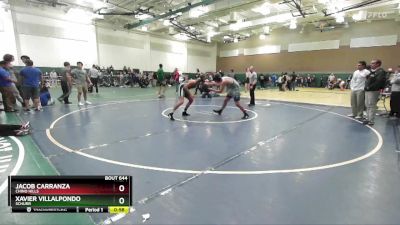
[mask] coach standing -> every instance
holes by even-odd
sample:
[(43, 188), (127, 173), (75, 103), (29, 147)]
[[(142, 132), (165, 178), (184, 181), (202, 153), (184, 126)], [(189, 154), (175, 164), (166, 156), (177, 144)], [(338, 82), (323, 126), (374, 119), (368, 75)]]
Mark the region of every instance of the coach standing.
[(381, 67), (382, 62), (378, 59), (375, 59), (371, 61), (371, 71), (370, 75), (367, 76), (367, 79), (365, 85), (365, 104), (367, 108), (367, 115), (366, 120), (362, 123), (370, 125), (374, 125), (375, 114), (376, 112), (378, 99), (379, 99), (380, 90), (384, 88), (385, 87), (386, 77), (386, 72)]
[(250, 69), (250, 73), (251, 73), (249, 78), (249, 82), (250, 100), (250, 104), (247, 106), (255, 106), (255, 92), (257, 81), (257, 73), (255, 71), (253, 66), (251, 66)]
[(28, 58), (25, 62), (26, 66), (20, 72), (20, 74), (23, 78), (22, 87), (24, 98), (25, 105), (24, 110), (26, 111), (30, 111), (29, 106), (29, 100), (32, 99), (34, 105), (35, 111), (40, 111), (41, 107), (39, 97), (39, 86), (42, 81), (42, 72), (37, 68), (33, 66), (33, 61), (29, 59)]
[(364, 89), (365, 89), (366, 78), (370, 73), (370, 71), (366, 69), (366, 62), (364, 61), (359, 61), (357, 65), (357, 70), (354, 72), (350, 82), (351, 96), (351, 102), (352, 114), (348, 115), (350, 117), (354, 117), (357, 119), (362, 119), (365, 105), (365, 93)]
[(71, 66), (70, 68), (70, 62), (64, 62), (64, 67), (61, 72), (61, 86), (63, 94), (58, 98), (58, 101), (64, 101), (64, 104), (70, 104), (72, 103), (68, 99), (71, 93), (72, 87)]
[(92, 67), (89, 71), (89, 76), (91, 81), (93, 85), (92, 88), (90, 88), (89, 92), (92, 93), (94, 88), (96, 89), (96, 93), (98, 93), (98, 84), (99, 72), (96, 68), (96, 65), (92, 65)]

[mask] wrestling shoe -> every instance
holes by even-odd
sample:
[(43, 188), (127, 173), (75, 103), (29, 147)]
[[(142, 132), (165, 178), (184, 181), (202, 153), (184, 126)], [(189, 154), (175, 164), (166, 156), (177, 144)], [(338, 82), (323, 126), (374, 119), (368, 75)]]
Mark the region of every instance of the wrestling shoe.
[(248, 119), (249, 117), (249, 115), (245, 112), (242, 118), (240, 119)]
[(19, 130), (14, 131), (16, 132), (15, 135), (18, 136), (24, 136), (30, 134), (30, 130), (28, 129), (23, 129)]
[(30, 128), (31, 126), (29, 121), (21, 125), (21, 130), (25, 130)]
[(190, 116), (190, 114), (188, 114), (188, 113), (184, 111), (183, 113), (182, 111), (182, 116)]
[(169, 113), (168, 116), (170, 119), (170, 120), (174, 121), (175, 120), (173, 116), (173, 113)]
[(220, 115), (222, 114), (222, 110), (213, 110), (213, 112), (218, 113), (216, 114)]

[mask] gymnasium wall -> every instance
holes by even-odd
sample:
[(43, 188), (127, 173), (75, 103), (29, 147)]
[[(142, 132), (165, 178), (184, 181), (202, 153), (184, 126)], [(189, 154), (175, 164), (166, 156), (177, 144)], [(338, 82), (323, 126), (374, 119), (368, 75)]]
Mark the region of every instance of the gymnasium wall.
[(400, 23), (395, 21), (379, 21), (377, 22), (350, 24), (348, 28), (335, 29), (335, 30), (322, 32), (315, 30), (303, 30), (303, 34), (300, 34), (300, 29), (292, 31), (287, 28), (273, 30), (266, 40), (260, 40), (257, 36), (239, 43), (223, 44), (218, 45), (218, 52), (217, 69), (221, 69), (227, 71), (232, 68), (237, 71), (241, 71), (253, 64), (258, 72), (278, 72), (287, 71), (310, 72), (347, 72), (354, 71), (357, 60), (365, 60), (368, 62), (374, 58), (380, 58), (383, 62), (385, 68), (396, 67), (400, 62), (400, 45), (399, 41), (400, 33)]
[(12, 20), (11, 12), (10, 11), (6, 12), (4, 10), (0, 10), (0, 48), (2, 52), (7, 52), (11, 54), (16, 55), (17, 51), (16, 50), (16, 45), (14, 35), (14, 28)]
[[(93, 64), (98, 64), (106, 67), (112, 65), (116, 69), (122, 69), (124, 65), (142, 70), (148, 70), (153, 71), (158, 69), (158, 64), (163, 63), (165, 71), (172, 71), (176, 67), (183, 72), (195, 72), (197, 67), (202, 71), (216, 71), (216, 65), (217, 45), (212, 45), (187, 43), (173, 40), (169, 40), (147, 34), (149, 33), (120, 31), (92, 24), (91, 22), (83, 23), (74, 22), (74, 18), (70, 18), (62, 11), (50, 8), (28, 8), (16, 6), (11, 6), (11, 10), (0, 9), (0, 55), (10, 53), (18, 58), (22, 55), (29, 55), (33, 60), (35, 65), (39, 67), (61, 67), (64, 61), (68, 61), (74, 64), (78, 61), (82, 61), (87, 69)], [(23, 65), (19, 59), (13, 64)]]
[(21, 54), (30, 56), (33, 60), (36, 66), (61, 67), (64, 61), (68, 61), (74, 64), (78, 61), (81, 61), (88, 65), (92, 64), (97, 62), (96, 42), (95, 29), (93, 25), (78, 24), (57, 19), (53, 19), (44, 17), (22, 13), (15, 13), (15, 21), (16, 39), (19, 45), (19, 51)]
[(112, 64), (116, 68), (121, 68), (125, 65), (143, 70), (157, 70), (160, 63), (164, 64), (164, 70), (168, 71), (172, 71), (176, 68), (185, 72), (195, 72), (197, 67), (202, 71), (216, 71), (216, 45), (193, 44), (154, 37), (147, 34), (140, 34), (124, 31), (114, 31), (110, 29), (102, 28), (97, 27), (97, 32), (99, 51), (99, 64), (108, 66)]

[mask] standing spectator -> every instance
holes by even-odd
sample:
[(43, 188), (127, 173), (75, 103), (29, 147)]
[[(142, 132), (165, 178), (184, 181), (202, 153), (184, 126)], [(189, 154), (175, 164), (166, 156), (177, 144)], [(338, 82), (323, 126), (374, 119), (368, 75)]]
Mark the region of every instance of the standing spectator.
[(134, 73), (129, 67), (128, 70), (130, 80), (130, 84), (131, 88), (134, 87), (135, 74)]
[(228, 74), (229, 77), (234, 78), (235, 76), (234, 70), (232, 68)]
[(288, 73), (284, 72), (286, 73), (282, 73), (281, 76), (280, 75), (277, 81), (277, 85), (279, 89), (279, 91), (283, 91), (281, 92), (285, 91), (286, 88), (285, 87), (287, 83), (287, 79), (286, 74)]
[(320, 79), (320, 85), (321, 89), (322, 87), (326, 87), (325, 80), (325, 76), (321, 76)]
[[(93, 91), (93, 88), (96, 88), (96, 93), (98, 93), (98, 86), (99, 72), (96, 68), (96, 65), (92, 65), (92, 67), (89, 71), (89, 75), (91, 82), (93, 85), (91, 89), (90, 88), (90, 93), (94, 92)], [(126, 70), (126, 67), (125, 68)]]
[(295, 91), (297, 79), (297, 76), (295, 72), (293, 71), (290, 77), (290, 86), (288, 87), (290, 91)]
[(8, 70), (11, 68), (11, 62), (1, 61), (0, 64), (0, 91), (2, 95), (3, 103), (4, 107), (4, 111), (9, 112), (14, 112), (18, 111), (14, 109), (14, 105), (13, 102), (15, 102), (15, 98), (12, 91), (12, 83), (16, 83), (17, 81), (13, 79), (12, 78)]
[(57, 81), (58, 77), (57, 73), (53, 70), (52, 70), (49, 75), (50, 77), (50, 87), (58, 86), (57, 85)]
[(386, 72), (381, 67), (382, 63), (380, 59), (375, 59), (371, 61), (371, 72), (367, 77), (367, 79), (365, 85), (365, 104), (367, 108), (367, 117), (363, 124), (374, 125), (375, 114), (376, 112), (378, 99), (379, 99), (380, 90), (384, 88), (386, 80)]
[(262, 73), (261, 75), (260, 73), (259, 80), (261, 88), (261, 89), (265, 89), (265, 77)]
[(267, 74), (265, 76), (265, 88), (267, 88), (271, 86), (271, 76)]
[(176, 88), (176, 92), (178, 92), (178, 90), (180, 82), (180, 75), (178, 69), (179, 68), (175, 68), (174, 72), (173, 73), (173, 78), (175, 82)]
[(251, 75), (250, 68), (246, 68), (245, 77), (245, 94), (249, 89), (249, 78)]
[(308, 74), (306, 80), (306, 87), (311, 87), (312, 78), (311, 78), (310, 74)]
[(391, 116), (395, 116), (395, 114), (397, 118), (400, 118), (400, 66), (399, 64), (395, 73), (390, 81), (391, 87), (391, 95), (390, 106), (391, 110), (389, 115)]
[(151, 74), (152, 80), (151, 78), (152, 86), (152, 87), (156, 87), (157, 85), (157, 73), (156, 72), (152, 72)]
[(23, 90), (25, 105), (24, 109), (26, 110), (24, 111), (30, 111), (29, 106), (29, 100), (32, 99), (34, 105), (35, 111), (40, 111), (41, 108), (39, 98), (39, 90), (40, 84), (42, 81), (42, 72), (37, 68), (33, 66), (33, 61), (29, 59), (24, 63), (26, 63), (26, 67), (21, 70), (20, 73), (23, 78), (22, 88)]
[(24, 106), (24, 102), (22, 96), (21, 98), (20, 92), (17, 86), (17, 85), (21, 86), (20, 85), (18, 81), (21, 79), (17, 79), (16, 74), (17, 74), (12, 67), (12, 65), (11, 63), (15, 60), (13, 55), (9, 54), (5, 54), (3, 57), (3, 60), (10, 63), (10, 69), (6, 69), (10, 74), (12, 80), (16, 80), (18, 82), (16, 83), (12, 82), (11, 86), (12, 90), (12, 92), (16, 100), (21, 103), (22, 106)]
[(71, 103), (68, 98), (71, 93), (72, 89), (72, 83), (71, 70), (70, 63), (68, 62), (64, 62), (64, 67), (61, 71), (61, 86), (63, 94), (58, 98), (58, 101), (64, 101), (64, 104), (71, 104)]
[(195, 74), (196, 79), (200, 78), (201, 73), (198, 67), (196, 70), (196, 76)]
[[(72, 70), (71, 73), (76, 85), (78, 93), (77, 97), (78, 101), (78, 106), (82, 106), (85, 104), (89, 105), (92, 103), (87, 100), (87, 93), (88, 89), (87, 84), (92, 85), (91, 81), (90, 81), (89, 77), (86, 72), (83, 68), (83, 63), (81, 62), (77, 62), (77, 68)], [(82, 92), (85, 103), (82, 103), (81, 100)]]
[(311, 87), (317, 87), (317, 79), (315, 75), (312, 75), (311, 78), (311, 83), (310, 81)]
[[(196, 86), (194, 95), (198, 95), (197, 94), (198, 91), (202, 92), (200, 90), (199, 83), (196, 83)], [(200, 78), (201, 74), (200, 70), (199, 70), (197, 67), (196, 72), (195, 78), (198, 79)]]
[(365, 93), (364, 91), (366, 78), (370, 73), (371, 72), (366, 69), (366, 62), (364, 61), (360, 61), (359, 63), (358, 61), (357, 69), (353, 74), (352, 78), (350, 82), (351, 96), (351, 100), (352, 114), (348, 115), (350, 117), (354, 117), (357, 119), (362, 119), (364, 109), (365, 105)]
[(257, 74), (253, 66), (251, 66), (250, 69), (251, 74), (249, 78), (249, 85), (250, 97), (250, 101), (249, 106), (255, 106), (255, 92), (257, 81)]
[(219, 70), (218, 74), (222, 77), (225, 75), (223, 71), (221, 70)]
[(22, 55), (20, 58), (22, 62), (26, 65), (26, 61), (30, 59), (30, 57), (25, 55)]
[(277, 79), (278, 79), (276, 74), (273, 74), (271, 77), (272, 87), (276, 87), (276, 85)]
[(160, 86), (159, 90), (159, 94), (158, 92), (159, 96), (157, 97), (161, 98), (165, 97), (166, 83), (165, 75), (163, 69), (163, 65), (161, 64), (159, 64), (159, 68), (157, 72), (157, 79), (159, 83)]

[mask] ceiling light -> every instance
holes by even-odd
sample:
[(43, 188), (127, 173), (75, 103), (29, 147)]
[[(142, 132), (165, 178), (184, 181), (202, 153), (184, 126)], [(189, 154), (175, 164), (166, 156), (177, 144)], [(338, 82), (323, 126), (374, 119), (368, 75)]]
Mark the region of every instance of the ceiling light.
[(229, 28), (233, 31), (238, 31), (238, 30), (252, 26), (252, 22), (250, 21), (243, 22), (241, 21), (237, 21), (239, 22), (230, 25)]
[(263, 30), (265, 34), (269, 34), (270, 32), (270, 28), (271, 27), (267, 26), (263, 28)]
[(268, 17), (267, 20), (269, 23), (277, 22), (280, 23), (283, 23), (293, 18), (292, 14), (291, 13), (287, 13), (285, 14), (281, 14), (274, 16)]
[(189, 10), (189, 17), (193, 18), (197, 18), (202, 15), (208, 12), (208, 10), (209, 10), (207, 6), (198, 6), (200, 7), (196, 7)]
[(92, 1), (92, 2), (94, 10), (99, 10), (97, 9), (105, 8), (107, 6), (106, 2), (99, 0), (96, 0)]
[(329, 0), (318, 0), (318, 3), (323, 4), (325, 4), (329, 2)]
[(296, 29), (297, 27), (297, 23), (296, 19), (292, 19), (290, 23), (290, 24), (289, 28), (292, 29)]
[(353, 15), (352, 18), (354, 21), (359, 21), (368, 19), (367, 18), (367, 12), (365, 11), (359, 11), (358, 13)]
[(207, 34), (207, 36), (212, 37), (216, 35), (217, 34), (219, 34), (217, 32), (213, 31), (209, 31)]
[(209, 26), (214, 28), (218, 28), (219, 26), (220, 25), (216, 22), (209, 21), (205, 21), (204, 23)]
[(174, 35), (175, 38), (182, 41), (186, 41), (190, 39), (188, 36), (182, 33), (177, 33), (179, 34)]
[(343, 23), (345, 21), (344, 14), (345, 13), (339, 13), (335, 15), (336, 21), (338, 23)]
[(92, 21), (94, 14), (92, 13), (79, 8), (70, 8), (67, 12), (66, 17), (67, 15), (68, 19), (74, 21), (84, 23), (89, 23)]
[(153, 17), (151, 15), (145, 14), (137, 14), (139, 15), (135, 15), (135, 19), (136, 18), (140, 20), (144, 20)]
[(261, 40), (265, 40), (266, 39), (266, 35), (264, 34), (260, 34), (259, 39)]
[(220, 23), (228, 24), (228, 21), (225, 20), (221, 18), (218, 18), (218, 21), (222, 22)]
[(262, 5), (258, 7), (252, 9), (252, 11), (259, 13), (263, 15), (267, 15), (271, 13), (269, 5), (269, 3), (265, 2), (267, 3), (265, 3)]
[(163, 23), (164, 26), (170, 26), (171, 24), (170, 20), (164, 20)]
[(361, 16), (360, 13), (356, 13), (358, 14), (354, 14), (352, 17), (353, 20), (356, 21), (360, 21), (361, 20)]

